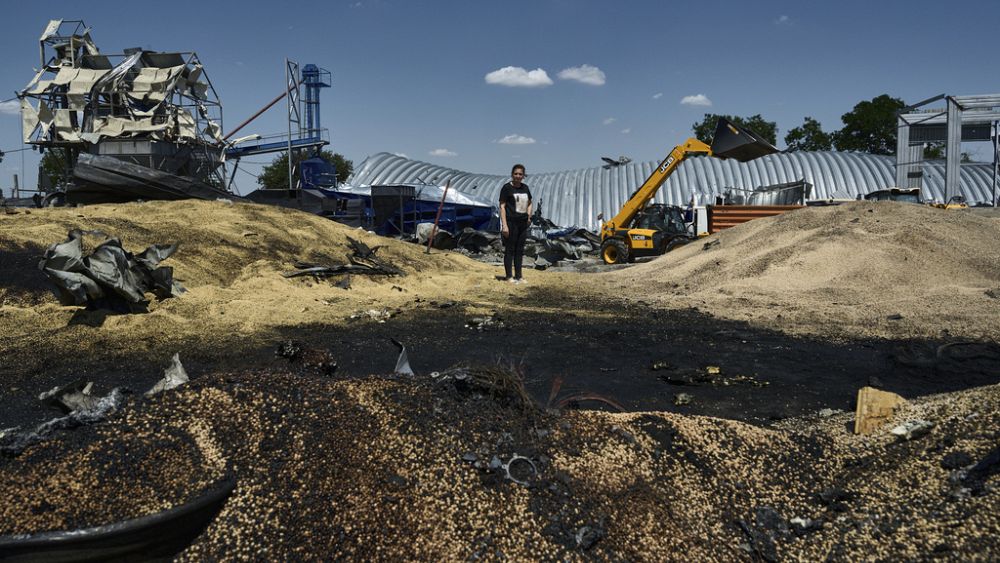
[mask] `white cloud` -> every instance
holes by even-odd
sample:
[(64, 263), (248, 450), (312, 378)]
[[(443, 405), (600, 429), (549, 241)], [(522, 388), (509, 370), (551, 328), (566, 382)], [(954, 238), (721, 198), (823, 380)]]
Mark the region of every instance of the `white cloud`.
[(609, 125), (617, 121), (618, 120), (614, 117), (607, 117), (609, 118), (605, 118), (602, 122), (603, 125)]
[(622, 132), (620, 133), (624, 134), (628, 134), (631, 132), (631, 128), (626, 128), (620, 131)]
[(540, 68), (530, 71), (520, 67), (507, 66), (484, 75), (486, 83), (491, 84), (513, 87), (545, 87), (553, 84), (546, 71)]
[(663, 95), (663, 93), (662, 92), (658, 92), (652, 96), (652, 99), (660, 99)]
[(352, 8), (358, 8), (362, 7), (362, 2), (356, 2), (352, 4), (349, 6)]
[(586, 64), (577, 67), (572, 67), (564, 69), (558, 73), (557, 77), (564, 80), (571, 80), (591, 85), (598, 86), (604, 85), (606, 81), (606, 74), (597, 67)]
[(790, 17), (786, 15), (781, 15), (773, 22), (777, 25), (791, 25), (792, 21)]
[(698, 94), (696, 95), (689, 95), (682, 98), (680, 102), (683, 106), (684, 105), (707, 107), (712, 106), (712, 101), (708, 97), (703, 94)]
[(8, 101), (0, 102), (0, 114), (15, 115), (20, 115), (20, 102), (17, 100), (10, 100)]
[(522, 135), (514, 134), (509, 134), (498, 140), (496, 142), (500, 144), (519, 145), (531, 144), (535, 144), (536, 142), (535, 138), (527, 137)]
[(457, 153), (444, 148), (440, 148), (432, 150), (428, 153), (430, 156), (443, 157), (452, 157), (457, 156)]

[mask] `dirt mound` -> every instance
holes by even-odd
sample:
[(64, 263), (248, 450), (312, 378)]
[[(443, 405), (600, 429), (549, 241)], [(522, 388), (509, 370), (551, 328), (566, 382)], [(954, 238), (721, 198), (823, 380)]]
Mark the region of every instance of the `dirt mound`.
[[(235, 475), (238, 488), (217, 520), (182, 557), (188, 560), (313, 558), (383, 560), (525, 559), (836, 560), (998, 557), (996, 429), (1000, 419), (1000, 388), (992, 386), (917, 401), (898, 413), (896, 423), (921, 417), (936, 424), (929, 436), (898, 443), (885, 432), (866, 438), (848, 434), (848, 413), (793, 419), (776, 431), (733, 421), (671, 413), (529, 412), (494, 389), (428, 372), (461, 362), (516, 358), (542, 379), (563, 376), (572, 392), (642, 393), (638, 405), (678, 405), (672, 380), (703, 367), (728, 376), (760, 374), (768, 392), (749, 399), (750, 387), (684, 388), (699, 401), (717, 401), (722, 413), (763, 404), (781, 420), (787, 407), (836, 395), (826, 406), (844, 408), (860, 384), (910, 385), (908, 397), (929, 392), (925, 380), (963, 385), (996, 382), (994, 346), (958, 347), (954, 338), (896, 342), (913, 353), (887, 358), (891, 343), (798, 338), (677, 308), (692, 307), (778, 329), (824, 334), (996, 334), (996, 302), (983, 289), (1000, 287), (995, 258), (985, 252), (997, 238), (993, 219), (914, 207), (865, 204), (805, 210), (726, 231), (654, 261), (602, 276), (531, 271), (528, 286), (497, 282), (497, 267), (352, 230), (312, 215), (267, 206), (187, 201), (36, 210), (0, 216), (0, 403), (11, 426), (39, 416), (38, 392), (80, 378), (141, 391), (161, 377), (163, 361), (178, 351), (193, 380), (186, 386), (148, 399), (138, 396), (106, 423), (62, 433), (0, 463), (0, 534), (91, 526), (162, 510), (192, 499), (222, 475)], [(114, 315), (58, 305), (36, 265), (43, 250), (74, 228), (107, 232), (133, 251), (155, 243), (180, 242), (180, 250), (164, 262), (190, 291), (179, 298), (152, 301), (148, 314)], [(282, 278), (297, 260), (344, 263), (348, 236), (356, 236), (407, 274), (393, 277), (352, 276), (351, 290), (306, 277)], [(418, 377), (371, 377), (395, 365), (392, 337), (407, 343)], [(276, 367), (275, 343), (306, 347), (300, 374)], [(953, 370), (971, 371), (964, 358), (985, 366), (975, 378), (952, 382)]]
[[(996, 336), (995, 318), (1000, 302), (993, 294), (1000, 295), (1000, 258), (995, 246), (1000, 237), (1000, 220), (971, 213), (891, 202), (854, 202), (836, 206), (807, 208), (770, 218), (756, 220), (697, 241), (653, 261), (607, 275), (645, 298), (703, 308), (721, 316), (779, 324), (802, 330), (901, 336), (907, 334), (940, 336), (942, 328), (954, 335)], [(818, 317), (826, 327), (805, 328), (810, 316)], [(756, 319), (748, 310), (758, 309)]]
[(849, 415), (787, 423), (804, 430), (767, 430), (736, 422), (663, 413), (614, 414), (598, 412), (526, 413), (518, 402), (441, 378), (339, 380), (284, 372), (212, 375), (152, 399), (137, 401), (112, 420), (29, 448), (17, 459), (0, 460), (0, 493), (4, 497), (0, 534), (95, 525), (154, 512), (186, 502), (223, 474), (235, 475), (238, 488), (219, 517), (183, 555), (181, 560), (341, 558), (373, 560), (458, 560), (620, 559), (741, 560), (753, 554), (768, 560), (796, 560), (921, 557), (940, 552), (957, 559), (997, 556), (999, 528), (995, 467), (977, 473), (968, 467), (988, 458), (996, 443), (975, 428), (995, 428), (1000, 421), (1000, 389), (992, 387), (922, 401), (899, 413), (897, 422), (919, 416), (937, 424), (929, 437), (897, 444), (885, 431), (870, 439), (851, 436), (844, 427)]
[[(126, 349), (142, 341), (199, 334), (209, 340), (220, 334), (252, 335), (280, 327), (339, 322), (369, 310), (390, 312), (418, 298), (425, 301), (446, 299), (457, 293), (467, 293), (492, 280), (493, 268), (454, 253), (434, 252), (427, 255), (420, 246), (352, 229), (318, 216), (273, 206), (215, 201), (181, 201), (98, 205), (88, 207), (23, 210), (14, 215), (0, 215), (0, 313), (0, 338), (12, 338), (27, 350), (65, 345), (46, 336), (54, 330), (73, 340), (73, 325), (102, 326), (98, 338), (120, 344)], [(48, 245), (65, 240), (69, 230), (98, 231), (120, 239), (126, 249), (137, 252), (152, 244), (179, 243), (179, 250), (160, 265), (174, 268), (174, 278), (189, 291), (179, 298), (152, 301), (149, 314), (106, 317), (101, 313), (60, 306), (46, 277), (36, 266)], [(334, 286), (344, 275), (322, 282), (309, 277), (284, 278), (281, 274), (295, 269), (297, 260), (328, 265), (348, 263), (348, 236), (378, 249), (377, 256), (402, 269), (405, 276), (349, 275), (350, 290)], [(87, 237), (91, 246), (100, 242), (101, 236)], [(82, 347), (100, 344), (87, 342)]]
[(183, 201), (95, 205), (81, 208), (47, 208), (0, 216), (0, 249), (4, 255), (0, 273), (3, 278), (25, 280), (20, 283), (0, 287), (0, 304), (18, 293), (40, 302), (49, 289), (43, 275), (31, 271), (47, 245), (62, 241), (71, 229), (93, 230), (121, 239), (127, 249), (140, 250), (151, 244), (179, 242), (181, 250), (168, 262), (187, 287), (232, 287), (247, 278), (267, 272), (289, 271), (296, 261), (344, 264), (349, 251), (347, 238), (351, 237), (372, 246), (382, 245), (379, 255), (397, 264), (417, 280), (456, 269), (456, 260), (461, 260), (460, 270), (475, 269), (479, 264), (452, 254), (426, 255), (419, 246), (372, 235), (360, 229), (353, 229), (318, 216), (275, 206), (228, 202), (187, 200)]

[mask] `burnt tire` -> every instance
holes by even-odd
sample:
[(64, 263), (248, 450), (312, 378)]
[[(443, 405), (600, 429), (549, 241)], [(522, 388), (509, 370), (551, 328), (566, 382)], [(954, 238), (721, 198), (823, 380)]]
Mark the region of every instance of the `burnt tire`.
[(629, 248), (624, 241), (618, 238), (605, 239), (601, 246), (601, 256), (606, 264), (621, 264), (629, 262), (630, 256)]

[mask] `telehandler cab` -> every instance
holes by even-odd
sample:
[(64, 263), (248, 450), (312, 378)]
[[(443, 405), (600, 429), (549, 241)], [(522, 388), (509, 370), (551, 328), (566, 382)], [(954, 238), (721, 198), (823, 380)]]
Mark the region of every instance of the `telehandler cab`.
[(660, 255), (688, 242), (694, 238), (687, 230), (680, 207), (660, 204), (649, 204), (663, 183), (687, 157), (695, 155), (713, 156), (724, 159), (731, 158), (744, 162), (769, 154), (775, 153), (779, 150), (756, 134), (720, 117), (711, 147), (698, 139), (690, 138), (683, 144), (675, 147), (629, 199), (615, 217), (603, 223), (601, 230), (601, 256), (606, 264), (618, 264), (633, 261), (636, 256)]

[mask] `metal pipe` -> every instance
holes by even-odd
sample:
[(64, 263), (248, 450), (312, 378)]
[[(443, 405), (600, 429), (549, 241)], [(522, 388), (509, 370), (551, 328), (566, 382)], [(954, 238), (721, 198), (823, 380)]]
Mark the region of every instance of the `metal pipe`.
[(444, 191), (441, 199), (432, 230), (429, 237), (426, 253), (430, 254), (431, 246), (435, 237), (440, 217), (442, 213), (443, 207), (450, 184), (450, 179), (446, 183)]
[[(279, 95), (249, 118), (243, 122), (236, 128), (228, 134), (224, 136), (224, 139), (228, 139), (258, 117), (284, 98), (288, 94), (287, 90)], [(295, 85), (298, 86), (301, 82)]]

